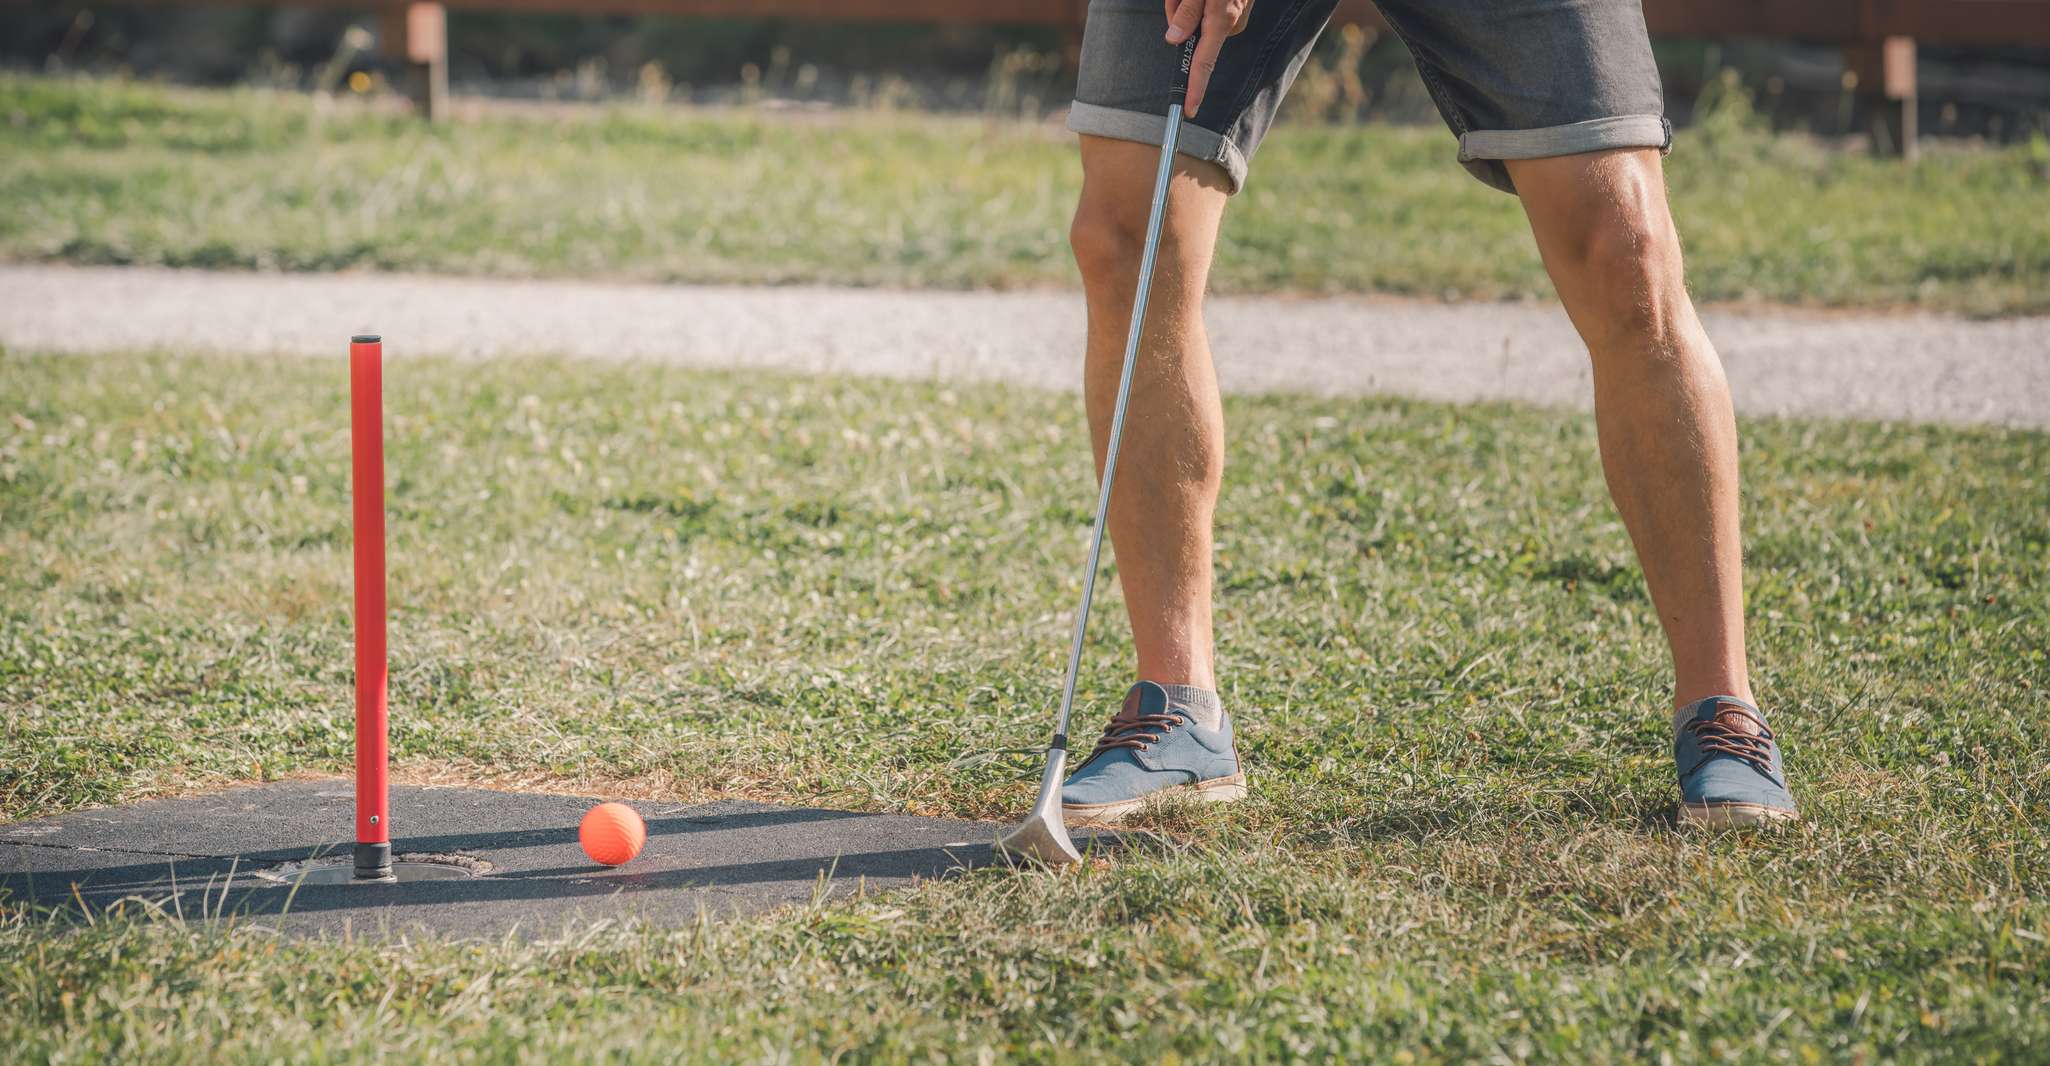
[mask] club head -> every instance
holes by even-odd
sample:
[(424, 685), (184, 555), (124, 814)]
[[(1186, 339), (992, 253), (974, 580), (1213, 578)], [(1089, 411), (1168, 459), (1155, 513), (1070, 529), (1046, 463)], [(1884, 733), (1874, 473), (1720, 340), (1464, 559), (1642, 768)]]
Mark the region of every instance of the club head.
[(1067, 754), (1064, 748), (1051, 749), (1034, 808), (1024, 821), (1000, 838), (995, 848), (999, 856), (1011, 862), (1027, 861), (1049, 866), (1078, 864), (1083, 860), (1068, 835), (1060, 807), (1059, 796)]
[(1050, 818), (1041, 812), (1036, 811), (1021, 824), (999, 839), (997, 849), (1004, 858), (1014, 861), (1034, 862), (1046, 866), (1058, 866), (1080, 863), (1082, 858), (1070, 840), (1058, 810)]

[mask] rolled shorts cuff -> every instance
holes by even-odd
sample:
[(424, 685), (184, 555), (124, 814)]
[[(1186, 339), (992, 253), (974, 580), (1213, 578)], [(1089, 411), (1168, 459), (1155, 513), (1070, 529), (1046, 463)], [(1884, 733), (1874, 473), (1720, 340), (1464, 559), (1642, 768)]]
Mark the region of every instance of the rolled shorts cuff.
[[(1065, 124), (1072, 132), (1160, 146), (1164, 138), (1166, 116), (1114, 108), (1074, 101)], [(1239, 190), (1247, 176), (1248, 162), (1244, 154), (1228, 137), (1186, 120), (1182, 123), (1176, 153), (1216, 164), (1226, 172), (1233, 194)]]
[(1489, 160), (1544, 158), (1620, 148), (1653, 147), (1669, 152), (1672, 138), (1671, 126), (1664, 117), (1656, 115), (1627, 115), (1599, 118), (1544, 128), (1517, 130), (1470, 130), (1459, 137), (1459, 159), (1461, 163)]

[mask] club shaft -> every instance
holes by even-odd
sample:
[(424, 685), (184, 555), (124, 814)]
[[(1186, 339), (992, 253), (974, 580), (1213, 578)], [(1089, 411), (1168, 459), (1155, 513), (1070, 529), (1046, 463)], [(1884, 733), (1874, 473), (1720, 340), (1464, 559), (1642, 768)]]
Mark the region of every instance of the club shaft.
[(1093, 595), (1106, 528), (1120, 446), (1154, 272), (1183, 111), (1179, 99), (1169, 106), (1124, 354), (1120, 380), (1116, 396), (1083, 585), (1065, 677), (1054, 746), (1065, 747)]

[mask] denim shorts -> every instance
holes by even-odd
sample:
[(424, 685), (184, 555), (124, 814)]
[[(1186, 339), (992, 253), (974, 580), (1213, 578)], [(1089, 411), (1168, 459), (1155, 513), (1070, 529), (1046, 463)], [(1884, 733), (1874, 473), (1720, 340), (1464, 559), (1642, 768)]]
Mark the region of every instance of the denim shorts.
[[(1670, 148), (1671, 132), (1639, 0), (1378, 0), (1382, 15), (1407, 46), (1435, 104), (1459, 141), (1458, 160), (1487, 185), (1515, 192), (1502, 160), (1550, 157), (1617, 148)], [(1197, 115), (1183, 125), (1179, 152), (1216, 163), (1228, 172), (1234, 191), (1244, 182), (1249, 159), (1274, 120), (1279, 104), (1335, 8), (1337, 0), (1254, 0), (1247, 28), (1226, 43)], [(1076, 95), (1067, 126), (1078, 133), (1159, 144), (1178, 50), (1166, 44), (1162, 0), (1090, 0)]]

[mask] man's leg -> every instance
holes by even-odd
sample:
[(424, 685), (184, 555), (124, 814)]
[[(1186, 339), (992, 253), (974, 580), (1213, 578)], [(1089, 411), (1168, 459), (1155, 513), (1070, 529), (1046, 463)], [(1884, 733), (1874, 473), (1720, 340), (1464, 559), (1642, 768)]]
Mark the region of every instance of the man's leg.
[[(1108, 525), (1137, 648), (1139, 677), (1096, 745), (1061, 790), (1063, 814), (1070, 825), (1111, 824), (1160, 797), (1177, 796), (1214, 803), (1245, 795), (1229, 718), (1215, 692), (1211, 623), (1212, 521), (1223, 464), (1222, 411), (1200, 312), (1203, 293), (1229, 181), (1221, 167), (1179, 157), (1166, 211), (1145, 328), (1137, 358)], [(1088, 295), (1085, 392), (1099, 477), (1106, 453), (1158, 161), (1158, 148), (1142, 143), (1083, 135), (1084, 188), (1070, 237)]]
[[(1131, 393), (1108, 527), (1136, 643), (1138, 679), (1214, 690), (1211, 624), (1212, 520), (1224, 461), (1222, 410), (1201, 315), (1202, 297), (1228, 187), (1224, 173), (1212, 164), (1181, 157), (1172, 184), (1146, 323)], [(1088, 315), (1085, 394), (1099, 476), (1104, 463), (1159, 153), (1157, 146), (1083, 135), (1084, 186), (1070, 236), (1086, 292)]]
[(1718, 693), (1751, 699), (1744, 644), (1736, 430), (1730, 397), (1719, 359), (1701, 326), (1683, 283), (1680, 246), (1667, 206), (1659, 154), (1643, 148), (1507, 162), (1549, 273), (1591, 356), (1600, 454), (1609, 488), (1635, 547), (1674, 658), (1676, 707)]
[[(1673, 657), (1684, 814), (1717, 825), (1790, 817), (1778, 757), (1761, 716), (1729, 704), (1696, 704), (1717, 695), (1753, 703), (1745, 651), (1736, 426), (1724, 372), (1685, 291), (1679, 241), (1668, 210), (1659, 153), (1651, 149), (1628, 149), (1507, 162), (1549, 273), (1592, 359), (1599, 446), (1607, 484), (1633, 542)], [(1691, 768), (1707, 766), (1707, 778), (1690, 780)]]

